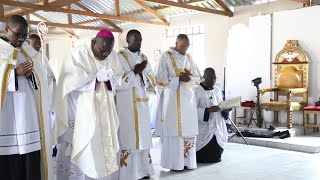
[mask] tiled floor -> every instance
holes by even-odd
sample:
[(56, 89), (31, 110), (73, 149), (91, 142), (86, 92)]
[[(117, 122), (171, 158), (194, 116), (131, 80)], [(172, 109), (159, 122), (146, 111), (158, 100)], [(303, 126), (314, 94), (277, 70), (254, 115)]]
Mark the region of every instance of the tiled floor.
[(154, 147), (151, 152), (154, 166), (155, 173), (156, 175), (151, 179), (156, 180), (303, 180), (301, 179), (310, 180), (320, 180), (320, 153), (314, 154), (304, 153), (256, 146), (232, 143), (228, 143), (223, 154), (221, 162), (216, 164), (198, 164), (198, 168), (194, 170), (186, 170), (182, 172), (170, 172), (169, 170), (161, 168), (160, 161), (161, 155), (159, 138), (153, 138)]
[(320, 180), (320, 154), (312, 154), (289, 151), (263, 147), (246, 145), (240, 144), (230, 143), (225, 147), (225, 151), (222, 158), (222, 162), (215, 164), (211, 164), (207, 165), (203, 164), (199, 164), (198, 169), (194, 170), (188, 170), (178, 173), (161, 168), (160, 163), (160, 144), (158, 139), (154, 139), (154, 148), (152, 151), (152, 156), (156, 175), (152, 178), (155, 180), (161, 179), (162, 180), (299, 180), (303, 179), (310, 180)]
[[(295, 151), (310, 153), (319, 153), (320, 151), (320, 142), (319, 133), (312, 133), (312, 128), (309, 128), (308, 134), (304, 136), (303, 127), (304, 126), (294, 125), (292, 129), (289, 130), (292, 137), (284, 139), (279, 139), (278, 137), (270, 138), (248, 138), (246, 139), (250, 145), (254, 145), (258, 146), (269, 147), (279, 149)], [(286, 125), (287, 124), (272, 124), (276, 129), (274, 132), (287, 130)], [(257, 130), (267, 131), (266, 129), (253, 127), (247, 128), (240, 124), (238, 124), (238, 128), (240, 129)], [(243, 144), (245, 143), (241, 137), (238, 137), (234, 136), (230, 141), (235, 143), (239, 143)], [(267, 124), (270, 125), (270, 123)]]

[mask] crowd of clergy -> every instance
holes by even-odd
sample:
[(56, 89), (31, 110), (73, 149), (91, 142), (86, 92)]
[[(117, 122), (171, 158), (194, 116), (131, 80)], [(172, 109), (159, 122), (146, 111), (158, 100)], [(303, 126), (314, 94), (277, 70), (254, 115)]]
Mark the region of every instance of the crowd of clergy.
[[(6, 23), (6, 36), (0, 38), (0, 180), (53, 180), (55, 175), (57, 180), (129, 180), (148, 179), (155, 175), (150, 152), (152, 148), (152, 137), (150, 123), (150, 109), (148, 102), (150, 96), (156, 97), (155, 119), (158, 125), (156, 133), (160, 135), (161, 147), (161, 167), (177, 172), (197, 168), (197, 163), (220, 163), (224, 146), (228, 139), (226, 123), (218, 104), (223, 101), (221, 88), (217, 87), (215, 70), (207, 67), (202, 75), (196, 64), (197, 60), (187, 53), (189, 42), (188, 35), (178, 34), (175, 46), (163, 53), (155, 70), (152, 69), (147, 56), (141, 52), (142, 36), (138, 30), (130, 30), (125, 38), (129, 46), (121, 48), (117, 54), (113, 49), (115, 40), (112, 32), (106, 29), (100, 30), (90, 42), (82, 44), (72, 50), (64, 59), (59, 78), (55, 77), (46, 59), (41, 53), (41, 38), (35, 34), (29, 35), (27, 22), (22, 16), (12, 15)], [(57, 150), (56, 160), (57, 166), (53, 169), (52, 150), (55, 145)]]

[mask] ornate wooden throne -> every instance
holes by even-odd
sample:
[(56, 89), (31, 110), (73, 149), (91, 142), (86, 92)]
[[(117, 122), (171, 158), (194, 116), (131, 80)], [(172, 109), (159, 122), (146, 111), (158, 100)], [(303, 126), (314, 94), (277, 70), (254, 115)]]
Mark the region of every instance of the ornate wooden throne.
[[(304, 107), (308, 105), (308, 93), (309, 63), (308, 59), (306, 55), (298, 46), (298, 40), (288, 40), (286, 44), (283, 49), (277, 55), (273, 64), (274, 66), (274, 88), (261, 89), (261, 96), (267, 92), (273, 92), (274, 96), (274, 100), (269, 102), (261, 102), (261, 108), (267, 110), (274, 111), (274, 122), (278, 124), (278, 111), (282, 110), (286, 111), (287, 117), (287, 127), (290, 129), (292, 126), (292, 111), (302, 111)], [(279, 100), (280, 96), (285, 96), (287, 100)], [(301, 102), (296, 99), (301, 99), (302, 98)], [(292, 97), (295, 97), (296, 102)]]

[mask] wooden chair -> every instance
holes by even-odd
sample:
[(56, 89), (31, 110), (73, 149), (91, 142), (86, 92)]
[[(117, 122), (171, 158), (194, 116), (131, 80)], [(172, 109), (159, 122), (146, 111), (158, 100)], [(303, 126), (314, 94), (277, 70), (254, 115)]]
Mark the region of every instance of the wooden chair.
[[(305, 135), (308, 127), (313, 127), (313, 132), (316, 133), (314, 132), (319, 132), (319, 129), (320, 125), (318, 125), (317, 120), (318, 115), (320, 115), (320, 106), (308, 106), (304, 108), (304, 133)], [(309, 120), (309, 115), (310, 115), (312, 114), (314, 115), (314, 119), (313, 123), (310, 123)]]
[[(267, 102), (261, 102), (261, 108), (267, 110), (274, 111), (274, 122), (278, 124), (278, 111), (282, 110), (286, 111), (287, 117), (287, 127), (289, 130), (292, 126), (292, 111), (302, 111), (304, 107), (306, 107), (308, 103), (308, 89), (309, 67), (309, 63), (308, 59), (306, 55), (298, 46), (298, 40), (288, 40), (284, 48), (277, 55), (273, 64), (274, 66), (274, 88), (261, 89), (261, 96), (267, 92), (274, 92), (274, 100)], [(294, 101), (291, 97), (302, 97), (302, 101)], [(279, 97), (281, 96), (285, 96), (287, 100), (280, 100)]]
[[(247, 120), (249, 120), (248, 123), (253, 121), (253, 116), (255, 104), (254, 102), (247, 101), (249, 102), (241, 102), (241, 104), (240, 108), (243, 109), (243, 115), (242, 117), (237, 117), (236, 113), (236, 109), (234, 109), (234, 122), (236, 125), (238, 118), (242, 118), (243, 120), (243, 124), (246, 124), (247, 126)], [(248, 113), (249, 111), (249, 118), (247, 117)]]

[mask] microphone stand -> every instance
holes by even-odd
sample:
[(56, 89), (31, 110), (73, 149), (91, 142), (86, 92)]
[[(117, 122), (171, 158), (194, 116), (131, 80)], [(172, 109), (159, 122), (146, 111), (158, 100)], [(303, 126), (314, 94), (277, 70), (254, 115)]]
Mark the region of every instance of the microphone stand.
[[(267, 128), (266, 123), (263, 116), (262, 109), (260, 103), (260, 92), (261, 94), (260, 90), (259, 85), (256, 86), (257, 90), (257, 99), (256, 104), (254, 108), (254, 110), (256, 113), (257, 121), (256, 125), (260, 128), (262, 128), (262, 127), (264, 123), (266, 130)], [(253, 119), (250, 119), (250, 121), (247, 126), (248, 128), (251, 123)]]
[[(230, 118), (229, 113), (228, 112), (227, 119), (224, 120), (230, 120), (231, 123), (236, 130), (240, 135), (246, 144), (249, 145), (245, 138), (242, 134), (241, 132), (236, 125)], [(226, 71), (224, 66), (224, 82), (223, 80), (224, 84), (223, 95), (223, 101), (225, 101), (226, 97), (225, 99), (226, 95), (226, 73), (225, 75)], [(229, 136), (228, 140), (232, 139), (235, 135), (237, 133), (233, 134), (230, 138)]]

